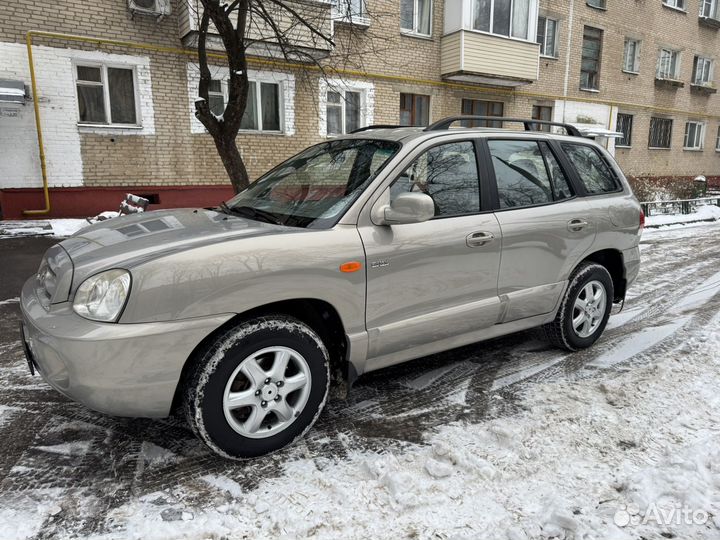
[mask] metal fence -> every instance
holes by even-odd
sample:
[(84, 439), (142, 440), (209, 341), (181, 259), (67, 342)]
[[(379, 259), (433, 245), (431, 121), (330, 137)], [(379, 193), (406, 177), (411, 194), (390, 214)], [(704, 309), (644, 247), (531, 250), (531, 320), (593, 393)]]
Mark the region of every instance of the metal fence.
[(687, 214), (691, 214), (697, 211), (698, 207), (710, 205), (720, 206), (720, 196), (709, 197), (693, 199), (641, 202), (642, 208), (646, 216), (668, 215)]

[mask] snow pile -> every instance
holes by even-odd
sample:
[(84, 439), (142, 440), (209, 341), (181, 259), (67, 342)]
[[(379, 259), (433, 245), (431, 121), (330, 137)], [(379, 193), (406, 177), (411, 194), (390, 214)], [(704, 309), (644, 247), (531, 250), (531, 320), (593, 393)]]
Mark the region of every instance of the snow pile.
[(43, 236), (66, 237), (70, 236), (90, 224), (87, 219), (49, 219), (51, 220), (5, 221), (0, 221), (0, 238), (4, 237), (23, 236)]
[[(452, 424), (430, 435), (426, 444), (375, 453), (354, 452), (339, 461), (324, 458), (302, 459), (286, 463), (283, 475), (264, 479), (255, 489), (246, 490), (229, 475), (207, 475), (200, 480), (209, 492), (202, 508), (183, 504), (191, 493), (178, 490), (149, 494), (110, 512), (109, 519), (120, 528), (113, 534), (96, 537), (137, 539), (241, 537), (266, 538), (450, 538), (458, 540), (490, 537), (517, 540), (535, 538), (697, 538), (720, 537), (720, 396), (715, 384), (720, 378), (720, 317), (716, 316), (698, 333), (641, 365), (602, 371), (602, 376), (533, 385), (519, 404), (520, 414), (477, 424)], [(497, 393), (490, 400), (503, 401)]]
[(720, 220), (720, 207), (712, 205), (699, 206), (695, 212), (690, 214), (664, 215), (657, 215), (646, 217), (646, 226), (652, 226), (652, 227), (672, 224), (711, 220)]

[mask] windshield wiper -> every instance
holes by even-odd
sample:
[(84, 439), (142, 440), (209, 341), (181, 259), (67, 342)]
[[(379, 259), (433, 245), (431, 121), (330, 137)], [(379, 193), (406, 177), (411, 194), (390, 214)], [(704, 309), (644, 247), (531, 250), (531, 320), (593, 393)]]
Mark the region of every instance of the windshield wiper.
[(260, 221), (268, 222), (273, 224), (282, 225), (282, 223), (276, 215), (270, 212), (248, 206), (230, 207), (223, 202), (220, 206), (228, 213), (232, 213), (232, 214)]

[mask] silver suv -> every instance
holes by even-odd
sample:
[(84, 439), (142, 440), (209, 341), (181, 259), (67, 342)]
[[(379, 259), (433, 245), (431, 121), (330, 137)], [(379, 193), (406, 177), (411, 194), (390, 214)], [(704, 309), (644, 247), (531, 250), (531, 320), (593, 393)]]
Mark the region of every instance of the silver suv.
[[(115, 415), (161, 417), (181, 408), (194, 432), (217, 453), (234, 459), (259, 456), (291, 444), (312, 426), (325, 404), (331, 384), (351, 384), (359, 375), (418, 357), (534, 327), (542, 327), (551, 343), (571, 351), (591, 346), (603, 332), (613, 303), (621, 302), (639, 270), (639, 242), (644, 216), (620, 168), (604, 149), (569, 126), (525, 120), (525, 131), (450, 126), (455, 122), (484, 122), (497, 119), (463, 117), (446, 119), (426, 128), (369, 128), (315, 145), (282, 163), (219, 208), (158, 211), (110, 220), (87, 228), (49, 249), (37, 274), (26, 282), (21, 295), (23, 341), (31, 371), (38, 370), (55, 389), (95, 410)], [(549, 133), (561, 126), (569, 135)]]

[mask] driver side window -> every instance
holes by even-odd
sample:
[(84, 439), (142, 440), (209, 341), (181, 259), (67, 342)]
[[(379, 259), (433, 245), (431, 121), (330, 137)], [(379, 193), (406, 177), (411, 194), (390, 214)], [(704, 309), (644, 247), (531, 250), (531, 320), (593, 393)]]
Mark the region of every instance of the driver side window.
[(435, 205), (435, 217), (446, 217), (477, 213), (480, 211), (480, 199), (479, 178), (474, 144), (468, 141), (445, 144), (433, 147), (422, 154), (404, 171), (391, 187), (391, 201), (401, 193), (410, 192), (421, 192), (431, 196)]

